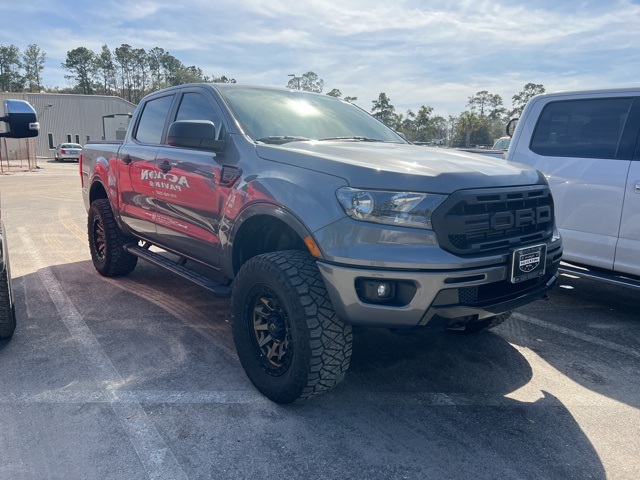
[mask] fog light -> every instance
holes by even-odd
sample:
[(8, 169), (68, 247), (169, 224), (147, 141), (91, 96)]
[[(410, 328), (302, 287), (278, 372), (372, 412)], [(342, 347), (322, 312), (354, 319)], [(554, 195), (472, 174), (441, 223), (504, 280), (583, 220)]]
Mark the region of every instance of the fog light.
[(381, 282), (373, 280), (366, 280), (364, 283), (364, 295), (365, 299), (371, 302), (384, 302), (392, 299), (395, 295), (395, 286), (394, 282)]

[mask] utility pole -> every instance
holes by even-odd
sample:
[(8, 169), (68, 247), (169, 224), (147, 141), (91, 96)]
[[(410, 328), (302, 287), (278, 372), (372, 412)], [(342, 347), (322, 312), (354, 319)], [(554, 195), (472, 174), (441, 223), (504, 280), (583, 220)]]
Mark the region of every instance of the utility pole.
[(296, 80), (297, 84), (297, 89), (299, 90), (301, 89), (300, 85), (300, 81), (302, 77), (298, 76), (297, 76), (294, 74), (288, 74), (289, 77), (292, 77), (293, 80)]

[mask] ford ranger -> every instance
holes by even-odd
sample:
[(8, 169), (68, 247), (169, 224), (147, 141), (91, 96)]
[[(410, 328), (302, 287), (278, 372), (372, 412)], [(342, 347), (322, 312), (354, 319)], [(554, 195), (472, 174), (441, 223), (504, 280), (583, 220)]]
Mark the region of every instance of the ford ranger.
[(357, 106), (329, 96), (289, 90), (231, 84), (191, 84), (158, 91), (144, 98), (136, 110), (123, 143), (91, 142), (84, 147), (80, 161), (83, 197), (88, 214), (88, 236), (94, 266), (104, 276), (124, 275), (134, 270), (138, 258), (151, 261), (207, 288), (216, 295), (231, 297), (232, 333), (241, 364), (257, 389), (274, 402), (287, 403), (307, 398), (332, 388), (343, 378), (350, 364), (353, 325), (405, 329), (432, 325), (470, 333), (490, 328), (504, 321), (515, 308), (544, 297), (555, 281), (563, 247), (554, 220), (554, 205), (547, 182), (539, 171), (471, 154), (412, 145)]

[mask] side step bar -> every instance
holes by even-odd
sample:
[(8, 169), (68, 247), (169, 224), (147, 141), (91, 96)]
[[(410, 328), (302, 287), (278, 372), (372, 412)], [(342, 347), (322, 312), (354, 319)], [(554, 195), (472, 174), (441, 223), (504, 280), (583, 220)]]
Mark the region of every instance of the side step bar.
[(636, 289), (640, 289), (640, 279), (626, 276), (619, 274), (618, 275), (595, 269), (590, 269), (562, 262), (559, 268), (560, 273), (577, 275), (576, 276), (599, 281), (617, 286), (628, 287)]
[(136, 244), (128, 244), (123, 247), (127, 252), (156, 265), (166, 269), (204, 288), (208, 290), (216, 297), (227, 298), (231, 296), (231, 287), (225, 285), (215, 280), (208, 278), (193, 271), (157, 253), (151, 251)]

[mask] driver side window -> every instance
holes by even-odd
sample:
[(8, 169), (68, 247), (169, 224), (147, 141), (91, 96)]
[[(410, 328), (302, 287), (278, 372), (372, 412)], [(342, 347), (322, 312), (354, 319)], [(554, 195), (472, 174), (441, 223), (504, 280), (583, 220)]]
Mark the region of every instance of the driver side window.
[(175, 121), (186, 120), (208, 120), (214, 123), (216, 130), (217, 139), (224, 139), (224, 126), (219, 116), (210, 101), (203, 95), (199, 93), (189, 92), (184, 94), (182, 99), (176, 116)]

